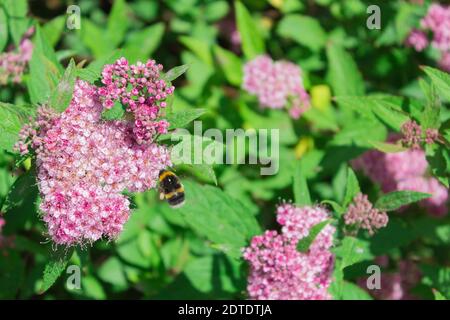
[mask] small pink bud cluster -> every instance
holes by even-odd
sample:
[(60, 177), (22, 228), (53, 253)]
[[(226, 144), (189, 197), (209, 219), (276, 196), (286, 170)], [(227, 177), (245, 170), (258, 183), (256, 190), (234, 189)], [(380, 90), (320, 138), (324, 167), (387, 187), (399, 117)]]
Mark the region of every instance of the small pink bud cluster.
[(247, 289), (250, 298), (260, 300), (322, 300), (331, 298), (327, 290), (330, 284), (332, 271), (334, 263), (334, 257), (330, 250), (333, 243), (333, 235), (336, 229), (328, 224), (318, 235), (307, 252), (303, 253), (298, 251), (296, 247), (299, 240), (307, 236), (313, 226), (329, 218), (329, 213), (321, 207), (306, 207), (298, 208), (290, 204), (283, 204), (277, 208), (277, 221), (282, 227), (281, 234), (276, 231), (267, 231), (262, 235), (253, 237), (250, 246), (243, 249), (243, 258), (250, 263), (250, 272)]
[(433, 35), (431, 46), (435, 48), (441, 52), (441, 60), (439, 64), (445, 71), (450, 71), (450, 65), (448, 62), (448, 56), (450, 52), (450, 6), (445, 6), (437, 3), (435, 4), (431, 4), (425, 17), (421, 21), (421, 29), (413, 29), (406, 40), (406, 45), (413, 47), (417, 51), (422, 51), (430, 44), (427, 38), (426, 32), (431, 31)]
[[(382, 190), (387, 193), (397, 190), (408, 190), (429, 193), (433, 196), (423, 200), (418, 204), (423, 207), (432, 215), (439, 216), (443, 216), (447, 214), (448, 190), (439, 183), (437, 179), (426, 174), (428, 166), (424, 151), (420, 149), (415, 149), (402, 152), (394, 153), (383, 153), (376, 150), (368, 151), (352, 162), (353, 168), (363, 170), (366, 175), (375, 182), (380, 184)], [(395, 141), (396, 137), (390, 137), (389, 142)]]
[(414, 263), (408, 260), (403, 260), (398, 263), (398, 272), (386, 272), (381, 274), (380, 285), (380, 289), (367, 289), (367, 279), (365, 278), (358, 280), (359, 286), (365, 289), (377, 300), (414, 300), (418, 298), (411, 294), (411, 290), (420, 282), (421, 276), (420, 270), (418, 268)]
[(108, 109), (112, 108), (115, 102), (121, 103), (126, 107), (126, 111), (134, 114), (134, 122), (133, 131), (136, 141), (140, 144), (152, 142), (152, 138), (157, 134), (162, 134), (167, 132), (169, 125), (167, 121), (159, 119), (161, 109), (166, 107), (166, 100), (169, 95), (173, 94), (174, 90), (174, 86), (169, 86), (161, 77), (162, 65), (158, 64), (153, 60), (148, 60), (145, 64), (140, 62), (135, 65), (129, 65), (128, 61), (122, 57), (113, 64), (105, 66), (102, 72), (102, 77), (101, 82), (106, 86), (98, 88), (98, 93), (103, 106)]
[(403, 136), (401, 140), (402, 144), (406, 147), (413, 149), (420, 149), (422, 143), (424, 142), (427, 144), (432, 144), (437, 141), (439, 137), (439, 133), (437, 129), (428, 128), (425, 132), (425, 137), (423, 137), (422, 128), (418, 123), (413, 120), (409, 120), (403, 124), (401, 128), (401, 132)]
[(82, 81), (77, 80), (70, 106), (60, 115), (45, 107), (39, 107), (37, 122), (24, 127), (20, 135), (21, 139), (16, 147), (23, 154), (27, 153), (31, 147), (36, 152), (37, 177), (39, 189), (42, 197), (40, 208), (50, 236), (56, 244), (70, 245), (91, 243), (103, 237), (111, 239), (117, 238), (129, 216), (129, 200), (122, 192), (126, 190), (133, 192), (141, 192), (155, 187), (160, 170), (170, 165), (169, 151), (164, 147), (153, 143), (142, 145), (136, 143), (133, 134), (133, 124), (126, 121), (102, 121), (101, 116), (103, 109), (96, 87)]
[(244, 79), (243, 88), (248, 92), (257, 96), (261, 107), (275, 109), (288, 108), (290, 114), (292, 118), (297, 119), (310, 107), (310, 101), (309, 96), (303, 85), (300, 67), (288, 61), (273, 61), (268, 55), (260, 56), (249, 62), (244, 67)]
[(418, 52), (420, 52), (424, 50), (429, 44), (428, 39), (425, 33), (424, 32), (417, 29), (413, 29), (410, 33), (406, 40), (406, 45), (413, 48)]
[(356, 233), (360, 228), (367, 230), (370, 235), (374, 234), (376, 230), (386, 226), (388, 223), (389, 219), (387, 214), (373, 207), (372, 203), (368, 199), (367, 195), (361, 194), (363, 193), (359, 193), (353, 198), (353, 203), (349, 205), (348, 209), (344, 216), (344, 223), (348, 226), (356, 227)]
[(17, 53), (12, 46), (9, 51), (0, 54), (0, 84), (4, 85), (10, 82), (17, 83), (21, 83), (23, 74), (28, 63), (31, 59), (33, 50), (33, 45), (29, 38), (34, 31), (34, 28), (30, 28), (25, 35), (20, 44), (18, 48)]

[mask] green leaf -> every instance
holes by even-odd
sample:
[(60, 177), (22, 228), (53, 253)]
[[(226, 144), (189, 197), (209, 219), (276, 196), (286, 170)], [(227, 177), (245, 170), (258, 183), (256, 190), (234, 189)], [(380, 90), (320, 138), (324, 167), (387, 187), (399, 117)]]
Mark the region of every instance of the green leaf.
[(111, 109), (104, 109), (104, 111), (102, 113), (102, 119), (107, 120), (118, 120), (122, 119), (125, 114), (125, 112), (123, 106), (118, 102), (116, 102)]
[(308, 109), (307, 111), (303, 113), (302, 117), (308, 121), (313, 126), (319, 130), (327, 130), (338, 131), (339, 128), (336, 119), (335, 115), (331, 109), (324, 111), (313, 107)]
[(217, 61), (220, 67), (224, 74), (226, 79), (230, 84), (235, 86), (240, 87), (242, 82), (243, 76), (242, 64), (241, 59), (232, 52), (222, 48), (217, 45), (214, 48), (214, 52)]
[(71, 102), (76, 79), (77, 69), (75, 63), (73, 59), (71, 59), (68, 66), (59, 82), (57, 86), (53, 91), (50, 97), (49, 102), (49, 106), (55, 110), (59, 112), (64, 112)]
[(16, 46), (18, 47), (21, 41), (24, 34), (30, 26), (30, 20), (26, 17), (28, 10), (28, 5), (26, 0), (3, 0), (3, 4), (8, 18), (9, 27), (9, 31)]
[(422, 67), (422, 68), (426, 74), (430, 77), (431, 80), (434, 84), (439, 92), (448, 100), (450, 100), (450, 75), (447, 73), (431, 67), (426, 66)]
[(65, 270), (68, 263), (74, 251), (73, 247), (69, 249), (61, 248), (56, 251), (52, 253), (50, 260), (46, 265), (44, 269), (42, 287), (41, 285), (40, 292), (41, 294), (45, 292), (50, 288), (51, 288), (56, 281)]
[(370, 250), (370, 244), (368, 241), (352, 237), (346, 236), (339, 245), (332, 250), (335, 254), (336, 260), (333, 275), (334, 280), (330, 288), (332, 295), (336, 298), (342, 298), (345, 294), (344, 269), (357, 263), (367, 260), (372, 260), (374, 257)]
[(360, 187), (355, 173), (349, 166), (347, 174), (347, 181), (345, 194), (344, 199), (344, 205), (345, 207), (352, 202), (353, 198), (359, 193), (360, 193)]
[(8, 42), (8, 22), (7, 17), (5, 11), (1, 6), (0, 8), (0, 52), (4, 52), (3, 51), (6, 46)]
[(59, 16), (47, 22), (43, 25), (43, 31), (51, 47), (55, 47), (61, 37), (63, 31), (66, 25), (66, 16)]
[(395, 153), (407, 151), (408, 149), (403, 147), (399, 144), (395, 144), (383, 142), (375, 141), (369, 141), (372, 146), (379, 151), (380, 151), (384, 153)]
[(335, 95), (364, 95), (364, 82), (356, 64), (351, 55), (340, 46), (336, 44), (329, 44), (326, 51), (329, 64), (328, 74), (327, 77)]
[(244, 119), (244, 128), (249, 129), (266, 129), (270, 131), (272, 129), (279, 130), (279, 143), (282, 145), (291, 145), (297, 142), (297, 137), (293, 125), (292, 120), (287, 113), (283, 112), (279, 112), (279, 110), (270, 110), (264, 115), (252, 110), (246, 103), (240, 100), (239, 105), (240, 116)]
[(449, 189), (450, 177), (450, 152), (448, 148), (441, 145), (434, 144), (432, 145), (426, 145), (426, 158), (430, 166), (431, 171), (434, 176), (445, 186)]
[(81, 282), (82, 296), (88, 298), (97, 300), (101, 300), (106, 299), (106, 294), (101, 284), (95, 277), (91, 276), (85, 276)]
[(128, 28), (129, 23), (130, 19), (127, 17), (128, 13), (128, 8), (126, 4), (125, 0), (115, 0), (112, 7), (107, 23), (107, 30), (111, 44), (115, 47), (121, 43), (123, 39)]
[(324, 47), (327, 39), (326, 33), (317, 20), (309, 16), (305, 16), (297, 14), (294, 14), (285, 16), (280, 22), (277, 29), (277, 33), (282, 37), (288, 38), (293, 40), (298, 43), (307, 47), (313, 51), (318, 51)]
[(215, 1), (210, 3), (206, 3), (204, 11), (205, 10), (204, 14), (206, 19), (210, 22), (216, 21), (226, 16), (229, 11), (229, 6), (227, 2), (228, 1), (221, 0), (217, 0)]
[(365, 97), (353, 96), (340, 96), (335, 98), (341, 107), (353, 110), (364, 116), (378, 121), (394, 129), (394, 130), (399, 131), (403, 123), (409, 120), (409, 115), (402, 110), (402, 106), (406, 101), (403, 99), (395, 96), (381, 95), (374, 95)]
[(185, 181), (186, 196), (186, 200), (183, 207), (177, 209), (184, 217), (186, 222), (194, 231), (210, 240), (214, 245), (214, 247), (235, 258), (239, 258), (241, 254), (241, 248), (246, 246), (250, 238), (255, 235), (259, 234), (261, 230), (254, 216), (242, 203), (228, 195), (218, 188), (207, 185), (203, 186), (189, 181)]
[(306, 177), (302, 171), (301, 166), (301, 162), (299, 161), (296, 166), (294, 175), (293, 180), (294, 198), (296, 205), (303, 206), (311, 205), (312, 203), (306, 179)]
[[(207, 293), (214, 291), (218, 294), (224, 294), (221, 292), (216, 292), (219, 290), (229, 292), (230, 294), (243, 289), (241, 285), (238, 289), (235, 285), (242, 284), (242, 282), (238, 282), (234, 279), (240, 272), (239, 268), (241, 263), (232, 259), (228, 259), (222, 255), (214, 254), (216, 255), (211, 255), (195, 258), (188, 263), (185, 268), (184, 273), (194, 288), (200, 292)], [(220, 283), (219, 288), (213, 284), (218, 282)], [(214, 283), (211, 279), (217, 280)]]
[(92, 62), (85, 68), (81, 69), (77, 69), (77, 76), (82, 80), (88, 81), (92, 84), (100, 78), (102, 70), (106, 64), (112, 64), (118, 59), (122, 56), (122, 52), (119, 50), (114, 50), (113, 52), (102, 58), (96, 60)]
[(440, 125), (440, 115), (441, 103), (437, 94), (436, 88), (434, 84), (431, 84), (429, 87), (428, 92), (426, 92), (427, 102), (423, 111), (420, 118), (420, 123), (423, 130), (430, 128), (439, 129)]
[(382, 211), (393, 211), (398, 209), (406, 205), (431, 197), (431, 194), (424, 193), (413, 191), (394, 191), (384, 195), (378, 199), (375, 205), (376, 208)]
[(320, 233), (331, 221), (332, 220), (328, 219), (316, 224), (316, 225), (312, 226), (307, 236), (299, 240), (298, 244), (297, 245), (297, 250), (301, 252), (307, 252), (312, 244), (316, 238)]
[(327, 204), (331, 206), (333, 210), (337, 215), (338, 217), (345, 213), (345, 208), (343, 207), (338, 203), (334, 201), (330, 200), (325, 200), (321, 202), (323, 204)]
[(110, 54), (116, 47), (113, 43), (113, 41), (109, 32), (105, 33), (105, 31), (101, 28), (89, 20), (85, 18), (82, 22), (82, 27), (78, 30), (77, 30), (84, 45), (90, 49), (96, 59), (101, 58)]
[(34, 198), (34, 195), (36, 191), (34, 187), (36, 184), (36, 178), (31, 169), (25, 173), (19, 176), (9, 190), (4, 202), (1, 208), (0, 207), (1, 211), (7, 214), (14, 209), (23, 206), (27, 202)]
[(433, 290), (432, 289), (435, 300), (447, 300), (445, 296), (441, 294), (438, 290), (434, 289)]
[(171, 137), (172, 141), (181, 141), (172, 147), (171, 152), (171, 157), (172, 163), (178, 167), (183, 168), (189, 171), (200, 178), (209, 182), (214, 182), (217, 186), (217, 179), (213, 167), (214, 159), (210, 159), (204, 158), (204, 153), (207, 147), (212, 149), (210, 150), (224, 149), (223, 143), (214, 139), (195, 135), (179, 133), (175, 130), (170, 137)]
[(245, 290), (246, 281), (245, 278), (245, 271), (243, 270), (241, 261), (230, 259), (222, 254), (209, 254), (202, 256), (195, 256), (191, 258), (184, 268), (183, 273), (176, 277), (174, 281), (165, 288), (154, 298), (159, 299), (232, 299)]
[(387, 105), (385, 101), (374, 101), (375, 105), (372, 109), (372, 111), (382, 122), (386, 124), (394, 130), (399, 131), (402, 125), (409, 120), (409, 115), (404, 112), (400, 110), (391, 107)]
[(265, 46), (263, 37), (260, 33), (259, 29), (248, 10), (246, 8), (240, 1), (235, 1), (235, 7), (237, 26), (239, 33), (241, 37), (242, 45), (242, 49), (245, 56), (247, 60), (250, 60), (261, 54), (265, 53)]
[(165, 27), (163, 23), (158, 23), (128, 34), (130, 35), (125, 40), (124, 50), (124, 54), (131, 63), (138, 61), (144, 61), (150, 57), (160, 44), (163, 36)]
[(329, 143), (329, 146), (353, 146), (368, 149), (373, 147), (370, 141), (385, 141), (387, 136), (387, 130), (384, 125), (380, 123), (377, 119), (364, 117), (359, 119), (356, 121), (349, 121), (334, 135)]
[(57, 86), (62, 71), (62, 67), (57, 60), (56, 55), (40, 28), (39, 26), (36, 26), (36, 31), (34, 39), (34, 46), (32, 58), (29, 63), (30, 75), (27, 82), (28, 91), (30, 96), (30, 99), (33, 104), (43, 103), (48, 99), (51, 93)]
[(5, 255), (0, 259), (0, 299), (17, 299), (18, 294), (17, 294), (25, 278), (25, 262), (23, 258), (17, 251), (10, 250), (4, 251)]
[(334, 249), (337, 259), (336, 267), (338, 270), (342, 270), (347, 267), (365, 260), (370, 260), (374, 257), (370, 250), (370, 244), (368, 241), (348, 236), (343, 239), (341, 244)]
[[(330, 287), (330, 292), (335, 300), (374, 300), (367, 291), (355, 284), (351, 282), (340, 279), (339, 283), (333, 282)], [(337, 292), (337, 289), (340, 289), (340, 292)]]
[(171, 130), (184, 127), (188, 125), (193, 121), (203, 115), (206, 111), (206, 109), (202, 109), (198, 108), (199, 109), (189, 109), (181, 111), (169, 113), (168, 114), (167, 112), (166, 119), (170, 124), (169, 130)]
[(423, 282), (429, 285), (438, 290), (442, 295), (446, 297), (450, 297), (450, 267), (438, 266), (426, 265), (422, 265), (420, 269), (421, 269), (423, 277)]
[(13, 153), (13, 145), (17, 142), (18, 138), (18, 134), (20, 130), (23, 125), (29, 122), (29, 118), (35, 116), (36, 109), (29, 105), (14, 105), (6, 103), (0, 102), (0, 119), (2, 119), (0, 122), (0, 148), (8, 151)]
[(173, 68), (163, 75), (162, 76), (163, 79), (170, 82), (176, 79), (182, 75), (189, 69), (189, 65), (188, 64), (184, 64)]
[(112, 256), (101, 265), (98, 270), (98, 274), (100, 279), (115, 286), (119, 288), (126, 288), (128, 285), (127, 280), (124, 273), (124, 268), (122, 264), (118, 258), (114, 256)]
[(213, 66), (213, 59), (210, 46), (202, 40), (191, 37), (185, 36), (181, 36), (179, 39), (182, 44), (183, 44), (189, 49), (202, 61), (206, 64), (210, 66)]
[(179, 167), (184, 169), (188, 171), (198, 178), (205, 182), (212, 183), (217, 186), (218, 184), (217, 178), (214, 169), (212, 165), (206, 164), (193, 164), (195, 163), (187, 164), (184, 163), (179, 165)]

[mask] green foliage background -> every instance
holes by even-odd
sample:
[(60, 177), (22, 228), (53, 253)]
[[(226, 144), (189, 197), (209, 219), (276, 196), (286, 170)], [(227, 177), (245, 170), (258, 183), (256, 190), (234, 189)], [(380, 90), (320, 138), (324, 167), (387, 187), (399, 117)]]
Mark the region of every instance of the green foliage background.
[[(390, 210), (420, 199), (421, 194), (382, 195), (378, 186), (349, 169), (349, 161), (371, 148), (391, 152), (392, 146), (384, 144), (388, 132), (396, 132), (407, 119), (416, 119), (423, 127), (438, 128), (448, 144), (450, 140), (449, 119), (450, 75), (434, 68), (437, 53), (430, 49), (419, 55), (403, 45), (406, 36), (424, 14), (429, 3), (421, 7), (404, 1), (378, 1), (382, 14), (382, 30), (370, 30), (366, 28), (367, 8), (374, 1), (352, 0), (270, 0), (226, 1), (222, 0), (110, 1), (46, 1), (0, 0), (0, 51), (13, 43), (17, 44), (29, 26), (35, 25), (34, 52), (22, 84), (0, 87), (0, 199), (6, 224), (2, 234), (14, 238), (14, 247), (0, 253), (0, 298), (41, 299), (69, 298), (98, 299), (133, 298), (146, 299), (245, 298), (247, 267), (240, 258), (240, 251), (254, 235), (275, 227), (275, 209), (281, 198), (302, 205), (326, 201), (333, 212), (332, 223), (340, 226), (342, 212), (360, 189), (382, 208)], [(168, 70), (181, 65), (166, 75), (177, 86), (168, 116), (174, 128), (185, 127), (192, 130), (192, 119), (203, 120), (203, 128), (280, 128), (279, 174), (272, 176), (259, 176), (259, 167), (250, 165), (191, 166), (181, 165), (176, 168), (186, 187), (187, 205), (176, 211), (157, 199), (156, 190), (133, 195), (134, 212), (117, 242), (100, 241), (89, 247), (55, 251), (45, 237), (45, 229), (36, 210), (39, 199), (33, 168), (11, 150), (21, 126), (35, 112), (36, 104), (47, 102), (61, 111), (69, 104), (75, 77), (95, 82), (103, 66), (123, 55), (132, 62), (154, 58)], [(419, 261), (423, 279), (414, 291), (420, 298), (433, 299), (432, 289), (437, 289), (441, 298), (450, 298), (450, 218), (432, 219), (414, 205), (401, 215), (391, 211), (389, 226), (370, 238), (363, 234), (353, 237), (338, 235), (335, 248), (337, 258), (332, 293), (335, 299), (371, 299), (355, 282), (376, 256), (387, 254), (394, 260), (412, 258)], [(294, 121), (283, 111), (260, 111), (256, 99), (241, 91), (243, 63), (264, 52), (276, 59), (287, 59), (300, 65), (304, 72), (304, 83), (312, 98), (313, 107), (299, 121)], [(438, 144), (426, 150), (432, 173), (448, 188), (450, 160), (448, 145)], [(82, 266), (81, 290), (66, 289), (67, 264)], [(73, 3), (81, 8), (81, 30), (68, 30), (66, 9)], [(228, 26), (236, 23), (242, 45), (233, 44)], [(113, 113), (104, 117), (121, 116)]]

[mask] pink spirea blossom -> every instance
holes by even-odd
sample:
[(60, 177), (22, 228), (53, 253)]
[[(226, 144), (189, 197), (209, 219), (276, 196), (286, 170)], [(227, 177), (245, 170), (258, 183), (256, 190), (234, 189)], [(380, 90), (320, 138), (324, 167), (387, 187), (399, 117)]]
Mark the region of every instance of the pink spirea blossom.
[(296, 247), (299, 240), (307, 236), (312, 226), (329, 218), (329, 213), (321, 207), (303, 207), (299, 208), (287, 203), (279, 206), (277, 210), (277, 221), (282, 227), (281, 234), (275, 231), (266, 231), (263, 235), (255, 236), (252, 240), (250, 246), (243, 249), (243, 257), (250, 263), (250, 272), (247, 289), (250, 298), (260, 300), (319, 300), (331, 298), (327, 290), (330, 284), (332, 270), (334, 262), (334, 256), (330, 251), (333, 241), (334, 227), (330, 225), (326, 226), (315, 239), (308, 252), (304, 253), (298, 251)]
[(17, 50), (14, 50), (14, 47), (10, 47), (9, 51), (0, 54), (0, 84), (4, 85), (10, 82), (15, 83), (19, 83), (22, 81), (22, 77), (28, 63), (31, 59), (33, 50), (33, 46), (32, 42), (28, 39), (35, 30), (31, 28), (25, 35), (21, 41)]
[[(432, 3), (428, 9), (426, 16), (421, 19), (420, 26), (423, 30), (414, 29), (411, 31), (406, 41), (406, 45), (413, 47), (417, 51), (423, 51), (429, 44), (441, 53), (441, 57), (439, 63), (440, 68), (446, 71), (450, 71), (450, 7), (436, 3)], [(426, 33), (428, 31), (432, 33), (432, 38), (431, 42), (427, 40)]]
[(441, 69), (445, 71), (450, 72), (450, 52), (443, 52), (441, 55), (441, 57), (438, 64)]
[(408, 190), (424, 192), (432, 194), (432, 197), (423, 200), (418, 204), (426, 209), (429, 214), (436, 216), (442, 216), (447, 214), (448, 190), (438, 182), (436, 178), (427, 175), (428, 162), (427, 164), (424, 150), (419, 149), (395, 153), (385, 153), (375, 150), (368, 151), (351, 163), (355, 169), (360, 169), (373, 181), (379, 184), (384, 192), (391, 192), (397, 190)]
[(60, 115), (43, 106), (39, 109), (37, 122), (22, 129), (21, 140), (16, 146), (22, 153), (26, 153), (30, 147), (36, 151), (37, 176), (38, 184), (42, 199), (40, 206), (50, 236), (56, 244), (69, 245), (91, 243), (103, 237), (111, 239), (117, 238), (129, 216), (129, 201), (122, 191), (140, 192), (155, 187), (159, 171), (170, 164), (169, 152), (165, 147), (152, 143), (140, 145), (135, 141), (133, 134), (133, 124), (127, 121), (102, 121), (101, 116), (103, 108), (96, 87), (82, 81), (77, 80), (70, 106)]
[(138, 62), (134, 65), (129, 65), (128, 61), (124, 58), (120, 58), (113, 64), (105, 66), (102, 72), (102, 77), (101, 81), (105, 86), (98, 89), (99, 96), (103, 106), (108, 109), (112, 108), (115, 102), (120, 102), (126, 107), (126, 111), (134, 114), (134, 124), (132, 129), (138, 144), (151, 143), (153, 138), (157, 134), (167, 133), (168, 127), (167, 121), (159, 119), (161, 114), (161, 109), (166, 108), (166, 100), (169, 95), (173, 94), (174, 88), (161, 78), (162, 65), (158, 64), (153, 60), (149, 60), (145, 63)]
[(416, 149), (420, 149), (421, 144), (422, 140), (422, 129), (420, 125), (415, 121), (413, 120), (409, 120), (404, 123), (401, 127), (401, 132), (403, 136), (401, 140), (402, 144), (407, 147), (409, 148)]
[(410, 292), (419, 282), (421, 278), (421, 274), (416, 264), (408, 260), (403, 260), (398, 263), (398, 272), (384, 272), (381, 274), (380, 285), (380, 289), (367, 289), (367, 278), (359, 279), (358, 284), (365, 289), (377, 300), (413, 300), (418, 299)]
[(415, 50), (419, 52), (424, 50), (428, 45), (428, 40), (426, 34), (422, 31), (415, 29), (413, 30), (412, 30), (408, 37), (406, 41), (407, 46), (413, 47)]
[(344, 216), (344, 221), (346, 225), (355, 226), (358, 228), (364, 229), (368, 231), (370, 235), (374, 234), (376, 230), (386, 226), (389, 220), (388, 215), (384, 212), (377, 210), (379, 209), (374, 208), (372, 204), (368, 199), (367, 195), (361, 194), (363, 193), (358, 193), (353, 200), (353, 202), (348, 207), (348, 209)]
[(436, 48), (443, 52), (450, 50), (450, 7), (435, 3), (430, 6), (426, 15), (421, 21), (421, 27), (426, 30), (432, 30), (433, 36), (432, 45)]
[(429, 128), (427, 128), (425, 134), (425, 143), (428, 144), (432, 144), (439, 140), (439, 133), (437, 129)]
[(448, 210), (447, 206), (448, 198), (448, 192), (447, 188), (440, 184), (438, 180), (434, 178), (428, 177), (419, 176), (406, 179), (398, 182), (397, 187), (398, 190), (410, 190), (419, 192), (428, 193), (433, 196), (420, 202), (419, 205), (426, 209), (430, 214), (438, 217), (446, 215)]
[(257, 96), (261, 107), (275, 109), (288, 108), (290, 114), (292, 118), (297, 119), (310, 107), (310, 101), (309, 96), (303, 86), (300, 67), (288, 61), (274, 61), (267, 55), (257, 57), (253, 60), (248, 62), (244, 67), (244, 79), (243, 88), (248, 92)]

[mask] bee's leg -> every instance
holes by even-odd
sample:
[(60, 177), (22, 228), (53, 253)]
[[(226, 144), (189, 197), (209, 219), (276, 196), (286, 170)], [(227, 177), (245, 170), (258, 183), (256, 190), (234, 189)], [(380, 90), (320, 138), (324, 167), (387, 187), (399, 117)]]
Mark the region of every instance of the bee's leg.
[(165, 196), (164, 197), (164, 193), (161, 187), (159, 185), (158, 189), (159, 195), (160, 200), (164, 200)]

